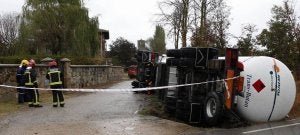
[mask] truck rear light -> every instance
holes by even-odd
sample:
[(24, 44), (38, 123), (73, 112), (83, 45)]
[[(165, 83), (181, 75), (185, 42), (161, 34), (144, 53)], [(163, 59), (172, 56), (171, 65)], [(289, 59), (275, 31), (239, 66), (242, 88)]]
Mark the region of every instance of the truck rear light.
[(239, 61), (237, 64), (237, 69), (240, 71), (244, 71), (244, 67), (243, 63)]
[(241, 92), (243, 90), (244, 78), (245, 77), (238, 77), (236, 80), (236, 90), (237, 92)]
[(153, 51), (151, 54), (151, 62), (155, 62), (155, 53)]

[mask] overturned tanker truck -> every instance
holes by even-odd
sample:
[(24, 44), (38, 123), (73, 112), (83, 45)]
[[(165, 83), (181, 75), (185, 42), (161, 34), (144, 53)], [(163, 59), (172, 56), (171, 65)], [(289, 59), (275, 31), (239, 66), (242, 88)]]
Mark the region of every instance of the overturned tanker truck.
[[(188, 123), (204, 123), (212, 126), (216, 125), (223, 119), (228, 116), (253, 122), (263, 122), (274, 121), (282, 119), (288, 114), (292, 107), (295, 99), (296, 91), (295, 81), (290, 70), (281, 62), (274, 58), (264, 56), (242, 57), (238, 57), (238, 49), (227, 48), (225, 57), (219, 57), (217, 48), (200, 48), (186, 47), (188, 48), (174, 49), (167, 50), (167, 57), (162, 58), (158, 58), (158, 54), (145, 51), (139, 51), (137, 56), (138, 62), (138, 79), (132, 83), (134, 88), (153, 87), (164, 86), (181, 85), (181, 87), (177, 87), (160, 90), (159, 94), (163, 96), (163, 102), (167, 113), (173, 114), (177, 119), (182, 120)], [(184, 86), (186, 84), (196, 84)]]

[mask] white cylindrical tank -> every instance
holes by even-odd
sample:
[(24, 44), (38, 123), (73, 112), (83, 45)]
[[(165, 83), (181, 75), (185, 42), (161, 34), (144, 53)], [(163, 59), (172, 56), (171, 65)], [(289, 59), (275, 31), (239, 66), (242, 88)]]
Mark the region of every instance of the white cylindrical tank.
[(274, 121), (282, 119), (289, 113), (292, 107), (295, 100), (296, 88), (295, 81), (291, 72), (287, 67), (287, 66), (280, 61), (274, 58), (262, 56), (256, 57), (240, 57), (239, 61), (243, 63), (244, 67), (244, 71), (242, 71), (240, 75), (244, 78), (243, 90), (241, 94), (237, 99), (237, 108), (240, 116), (249, 121), (256, 122), (261, 122)]

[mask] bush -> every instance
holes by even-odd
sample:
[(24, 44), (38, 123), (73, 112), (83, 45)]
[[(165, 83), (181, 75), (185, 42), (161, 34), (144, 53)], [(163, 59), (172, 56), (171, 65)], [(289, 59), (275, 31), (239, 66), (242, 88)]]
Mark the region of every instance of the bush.
[[(24, 59), (28, 59), (32, 57), (28, 57), (14, 56), (7, 56), (5, 57), (0, 57), (0, 63), (3, 64), (18, 64)], [(37, 61), (36, 58), (35, 60)]]

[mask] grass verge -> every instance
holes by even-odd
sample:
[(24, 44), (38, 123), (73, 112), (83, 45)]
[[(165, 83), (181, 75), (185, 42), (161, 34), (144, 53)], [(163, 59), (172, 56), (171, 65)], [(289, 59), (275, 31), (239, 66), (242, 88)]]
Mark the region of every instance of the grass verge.
[(145, 96), (144, 101), (145, 105), (144, 106), (139, 112), (139, 114), (144, 115), (149, 115), (159, 117), (163, 117), (165, 116), (164, 112), (163, 108), (164, 110), (163, 104), (157, 97), (157, 95), (153, 94), (151, 95), (149, 95)]
[(16, 101), (11, 100), (9, 101), (0, 102), (0, 117), (4, 116), (11, 113), (12, 112), (16, 111), (17, 110), (23, 106), (22, 104), (17, 104)]

